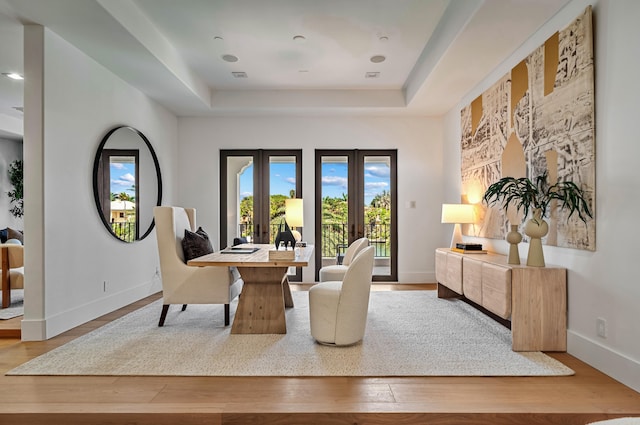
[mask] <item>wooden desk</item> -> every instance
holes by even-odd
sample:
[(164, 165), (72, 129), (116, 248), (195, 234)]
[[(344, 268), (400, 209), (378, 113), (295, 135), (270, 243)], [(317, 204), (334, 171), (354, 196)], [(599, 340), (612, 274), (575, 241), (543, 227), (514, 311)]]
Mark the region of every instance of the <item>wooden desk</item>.
[(273, 245), (255, 244), (242, 244), (237, 247), (256, 247), (260, 250), (250, 254), (225, 253), (221, 251), (206, 255), (189, 261), (188, 266), (228, 266), (237, 268), (244, 282), (243, 290), (240, 296), (231, 331), (232, 334), (286, 334), (285, 307), (294, 307), (287, 275), (288, 267), (298, 267), (307, 266), (313, 252), (313, 246), (309, 245), (304, 248), (299, 248), (299, 254), (294, 260), (269, 260), (268, 250), (275, 248)]

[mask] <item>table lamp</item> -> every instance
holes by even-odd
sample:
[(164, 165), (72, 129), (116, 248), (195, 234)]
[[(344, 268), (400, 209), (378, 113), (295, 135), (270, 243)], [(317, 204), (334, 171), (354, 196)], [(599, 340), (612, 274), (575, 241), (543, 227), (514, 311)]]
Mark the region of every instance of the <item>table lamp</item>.
[(301, 240), (301, 236), (300, 232), (295, 229), (298, 227), (303, 227), (303, 199), (295, 198), (290, 199), (285, 199), (285, 220), (289, 227), (297, 243)]
[(451, 223), (455, 224), (451, 244), (451, 248), (455, 248), (457, 243), (462, 241), (462, 233), (460, 224), (472, 224), (476, 222), (475, 213), (475, 206), (471, 204), (442, 204), (442, 210), (441, 223)]

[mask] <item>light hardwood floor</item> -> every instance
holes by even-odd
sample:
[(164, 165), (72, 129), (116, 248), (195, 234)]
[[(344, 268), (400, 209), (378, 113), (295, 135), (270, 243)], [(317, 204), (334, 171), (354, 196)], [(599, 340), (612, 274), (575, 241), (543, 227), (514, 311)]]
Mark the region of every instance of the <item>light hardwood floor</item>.
[[(0, 424), (24, 425), (125, 424), (156, 425), (231, 424), (327, 424), (557, 424), (582, 425), (592, 421), (624, 416), (640, 416), (640, 394), (621, 384), (565, 353), (550, 354), (576, 371), (575, 376), (563, 377), (411, 377), (367, 378), (333, 377), (329, 378), (219, 377), (52, 377), (3, 376), (8, 370), (156, 299), (160, 296), (155, 295), (69, 331), (48, 341), (23, 343), (15, 338), (0, 338)], [(374, 285), (374, 290), (434, 289), (435, 285)], [(306, 290), (309, 285), (297, 285), (293, 290)]]

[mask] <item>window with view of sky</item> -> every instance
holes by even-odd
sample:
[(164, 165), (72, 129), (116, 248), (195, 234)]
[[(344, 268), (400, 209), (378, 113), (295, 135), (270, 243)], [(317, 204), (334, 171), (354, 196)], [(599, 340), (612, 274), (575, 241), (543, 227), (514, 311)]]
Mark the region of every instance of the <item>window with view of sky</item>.
[[(323, 164), (322, 187), (322, 192), (324, 196), (340, 198), (347, 193), (347, 164), (343, 162), (329, 162)], [(365, 204), (369, 204), (375, 196), (389, 190), (390, 170), (388, 164), (382, 163), (368, 164), (365, 168)], [(271, 185), (271, 193), (278, 193), (287, 194), (295, 188), (295, 163), (279, 163), (272, 164)], [(240, 194), (242, 198), (253, 194), (253, 164), (242, 173), (240, 180)]]

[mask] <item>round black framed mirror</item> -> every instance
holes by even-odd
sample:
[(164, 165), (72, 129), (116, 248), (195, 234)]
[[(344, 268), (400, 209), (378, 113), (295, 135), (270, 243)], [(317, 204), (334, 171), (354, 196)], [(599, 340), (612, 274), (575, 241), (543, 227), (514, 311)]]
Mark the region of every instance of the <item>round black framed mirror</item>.
[(153, 218), (153, 207), (161, 205), (162, 195), (162, 183), (160, 167), (156, 154), (151, 144), (144, 134), (132, 127), (123, 125), (112, 128), (105, 134), (96, 152), (93, 169), (93, 189), (95, 202), (102, 222), (112, 236), (123, 242), (131, 242), (144, 239), (152, 230), (155, 224)]

